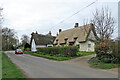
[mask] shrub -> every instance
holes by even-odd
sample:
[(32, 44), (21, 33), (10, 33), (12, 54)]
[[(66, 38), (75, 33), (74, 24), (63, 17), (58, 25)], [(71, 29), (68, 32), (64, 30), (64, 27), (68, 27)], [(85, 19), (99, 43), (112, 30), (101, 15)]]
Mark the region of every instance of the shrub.
[(120, 42), (112, 42), (106, 43), (108, 42), (104, 43), (106, 42), (102, 43), (101, 43), (96, 46), (95, 51), (97, 55), (96, 58), (97, 56), (100, 61), (101, 59), (101, 62), (108, 63), (120, 63), (120, 55), (117, 53), (120, 53), (120, 49), (118, 48), (120, 48), (119, 44), (120, 46)]
[(27, 48), (24, 50), (29, 51), (30, 51), (30, 48)]
[(110, 48), (109, 45), (106, 43), (101, 43), (97, 45), (95, 49), (95, 51), (97, 55), (97, 57), (101, 58), (101, 57), (105, 56), (109, 56), (108, 55), (110, 51), (109, 52)]
[(43, 54), (47, 54), (60, 56), (65, 57), (63, 56), (68, 57), (72, 57), (77, 55), (77, 49), (78, 51), (77, 47), (73, 46), (68, 46), (64, 47), (51, 47), (41, 48), (37, 48), (38, 52), (42, 52)]
[(111, 48), (112, 50), (112, 54), (114, 58), (115, 59), (111, 62), (116, 63), (120, 63), (120, 41), (117, 41), (119, 42), (114, 42), (116, 43), (112, 44)]
[(92, 63), (97, 63), (101, 62), (97, 57), (93, 57), (87, 62)]
[(112, 59), (108, 58), (104, 58), (103, 57), (102, 62), (107, 63), (111, 63), (112, 61)]

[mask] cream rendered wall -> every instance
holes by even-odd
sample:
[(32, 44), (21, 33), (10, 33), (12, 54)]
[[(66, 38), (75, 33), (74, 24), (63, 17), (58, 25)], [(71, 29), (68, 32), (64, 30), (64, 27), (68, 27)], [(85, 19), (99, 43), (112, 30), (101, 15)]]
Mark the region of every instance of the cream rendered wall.
[(37, 45), (36, 48), (46, 47), (46, 45)]
[[(92, 30), (91, 31), (86, 42), (78, 44), (80, 45), (79, 51), (83, 51), (92, 52), (96, 49), (94, 49), (95, 47), (95, 43), (94, 42), (89, 40), (89, 39), (96, 40), (96, 39)], [(88, 47), (88, 44), (91, 44), (91, 47)]]
[(47, 44), (47, 47), (53, 47), (53, 44)]
[(89, 33), (88, 39), (96, 40), (96, 39), (92, 30), (91, 29), (90, 35)]
[[(96, 39), (92, 30), (91, 31), (86, 42), (82, 43), (80, 43), (80, 49), (78, 50), (83, 51), (89, 51), (87, 52), (92, 51), (96, 50), (94, 49), (95, 47), (95, 43), (94, 42), (89, 40), (89, 39), (96, 40)], [(91, 47), (88, 47), (88, 44), (91, 44)]]
[[(87, 41), (83, 43), (80, 43), (80, 46), (79, 51), (82, 51), (93, 52), (94, 50), (95, 43), (91, 41)], [(91, 47), (88, 47), (88, 44), (91, 44)]]

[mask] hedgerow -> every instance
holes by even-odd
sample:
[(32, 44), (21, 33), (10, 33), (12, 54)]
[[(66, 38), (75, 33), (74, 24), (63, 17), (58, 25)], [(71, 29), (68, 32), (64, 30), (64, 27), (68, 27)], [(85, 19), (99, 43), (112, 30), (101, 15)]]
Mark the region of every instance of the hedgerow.
[(65, 57), (72, 57), (77, 56), (77, 54), (78, 48), (75, 46), (67, 46), (65, 47), (49, 47), (41, 48), (37, 48), (38, 53), (39, 52), (42, 52), (44, 54), (57, 55)]

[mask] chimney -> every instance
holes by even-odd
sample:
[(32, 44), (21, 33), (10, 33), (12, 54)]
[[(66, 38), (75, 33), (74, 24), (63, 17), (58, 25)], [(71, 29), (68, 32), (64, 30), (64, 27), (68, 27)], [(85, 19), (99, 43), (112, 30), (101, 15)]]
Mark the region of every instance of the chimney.
[(49, 36), (51, 36), (51, 31), (49, 31)]
[(59, 29), (59, 33), (62, 32), (62, 29)]
[(37, 34), (38, 34), (37, 30), (36, 33)]
[(58, 33), (55, 35), (58, 36)]
[(74, 25), (75, 28), (79, 26), (79, 23), (75, 23), (75, 27)]
[(33, 35), (35, 33), (33, 32), (30, 34)]

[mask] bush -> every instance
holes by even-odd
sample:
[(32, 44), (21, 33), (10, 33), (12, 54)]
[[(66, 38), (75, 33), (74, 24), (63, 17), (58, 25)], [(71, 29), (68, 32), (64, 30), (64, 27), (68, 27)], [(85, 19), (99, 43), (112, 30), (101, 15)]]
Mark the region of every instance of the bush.
[(112, 61), (112, 59), (108, 58), (104, 58), (103, 57), (102, 62), (107, 63), (111, 63)]
[(106, 42), (102, 43), (101, 43), (96, 46), (95, 51), (97, 55), (96, 58), (97, 56), (100, 61), (101, 59), (101, 62), (108, 63), (120, 63), (120, 55), (118, 54), (120, 51), (119, 47), (120, 48), (119, 44), (120, 46), (120, 42), (112, 42), (106, 43), (108, 42), (104, 43)]
[(119, 42), (114, 42), (116, 43), (112, 44), (111, 50), (112, 48), (112, 54), (114, 58), (113, 63), (117, 63), (115, 62), (120, 63), (120, 41), (117, 41)]
[(93, 57), (87, 62), (92, 63), (97, 63), (101, 62), (97, 57)]
[(95, 51), (97, 55), (97, 57), (101, 58), (101, 57), (105, 56), (109, 56), (107, 55), (111, 52), (110, 51), (109, 52), (110, 48), (108, 44), (106, 43), (101, 43), (97, 45), (95, 49)]
[(78, 50), (76, 46), (68, 46), (66, 47), (51, 47), (41, 48), (37, 48), (38, 52), (42, 52), (43, 54), (47, 54), (60, 56), (67, 57), (72, 57), (77, 56), (77, 50)]
[(29, 51), (30, 51), (30, 48), (27, 48), (24, 50)]

